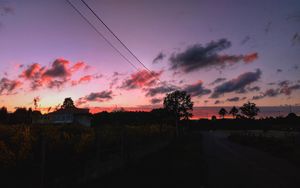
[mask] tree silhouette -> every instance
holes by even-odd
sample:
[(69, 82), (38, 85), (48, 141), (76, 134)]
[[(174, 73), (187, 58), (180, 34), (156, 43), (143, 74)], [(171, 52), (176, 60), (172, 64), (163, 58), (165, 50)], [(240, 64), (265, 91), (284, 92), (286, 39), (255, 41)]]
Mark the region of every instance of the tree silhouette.
[(192, 117), (192, 113), (191, 112), (193, 109), (193, 102), (191, 101), (191, 97), (184, 91), (178, 91), (178, 90), (168, 94), (167, 95), (164, 99), (163, 106), (164, 104), (164, 108), (174, 116), (176, 123), (176, 134), (179, 135), (179, 131), (178, 122), (180, 119), (189, 119), (189, 117)]
[(228, 113), (226, 110), (227, 109), (221, 108), (218, 113), (219, 113), (220, 117), (221, 115), (224, 120), (224, 116)]
[(15, 124), (30, 124), (32, 120), (32, 110), (30, 107), (28, 110), (24, 107), (16, 107), (16, 110), (11, 114), (10, 119), (10, 123)]
[(230, 113), (233, 117), (234, 118), (235, 118), (239, 110), (234, 106), (233, 106), (229, 112), (229, 115)]
[(257, 105), (254, 103), (252, 103), (248, 101), (249, 102), (242, 105), (244, 106), (240, 107), (240, 109), (242, 114), (246, 116), (246, 117), (250, 119), (254, 119), (255, 117), (256, 115), (257, 117), (258, 112), (260, 112), (259, 108), (255, 106)]
[(0, 122), (3, 123), (7, 123), (8, 116), (8, 112), (6, 107), (2, 107), (0, 110)]
[(65, 98), (62, 106), (60, 107), (63, 109), (69, 109), (76, 108), (72, 99), (69, 97), (70, 98)]

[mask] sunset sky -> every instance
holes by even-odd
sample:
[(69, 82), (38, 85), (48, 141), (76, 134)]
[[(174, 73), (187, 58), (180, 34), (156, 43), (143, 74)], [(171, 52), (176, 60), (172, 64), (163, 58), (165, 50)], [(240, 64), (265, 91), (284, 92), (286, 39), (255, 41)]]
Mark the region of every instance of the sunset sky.
[(161, 106), (164, 95), (176, 89), (186, 90), (191, 96), (196, 106), (238, 106), (249, 100), (261, 106), (300, 105), (300, 0), (163, 0), (85, 0), (88, 4), (123, 42), (152, 72), (147, 72), (144, 68), (113, 36), (92, 14), (80, 0), (69, 0), (121, 53), (133, 63), (137, 70), (121, 56), (64, 0), (8, 0), (0, 0), (0, 96), (1, 106), (6, 106), (10, 111), (17, 107), (34, 107), (34, 97), (40, 109), (53, 108), (62, 103), (65, 97), (72, 97), (77, 106), (98, 109), (121, 107), (134, 107)]

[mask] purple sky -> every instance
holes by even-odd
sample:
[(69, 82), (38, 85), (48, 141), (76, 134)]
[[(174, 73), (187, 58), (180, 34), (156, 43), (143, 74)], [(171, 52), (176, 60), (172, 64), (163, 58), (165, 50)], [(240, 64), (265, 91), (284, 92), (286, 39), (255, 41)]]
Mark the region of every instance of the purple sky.
[[(118, 49), (141, 70), (135, 70), (93, 30), (65, 0), (31, 0), (27, 1), (15, 0), (6, 1), (0, 0), (0, 102), (10, 109), (17, 106), (32, 106), (33, 97), (39, 97), (39, 107), (44, 108), (53, 107), (62, 102), (65, 97), (72, 97), (77, 104), (83, 107), (112, 107), (116, 106), (133, 107), (161, 104), (161, 99), (169, 89), (186, 89), (192, 96), (196, 106), (223, 106), (240, 105), (249, 100), (263, 106), (288, 105), (300, 105), (300, 1), (296, 0), (205, 0), (179, 0), (85, 0), (114, 32), (153, 73), (148, 74), (143, 68), (96, 19), (79, 0), (70, 0)], [(75, 63), (85, 65), (73, 71)], [(37, 72), (29, 72), (36, 62)], [(39, 83), (39, 87), (32, 87), (34, 83)], [(162, 83), (157, 81), (158, 76)], [(152, 61), (157, 57), (157, 61)]]

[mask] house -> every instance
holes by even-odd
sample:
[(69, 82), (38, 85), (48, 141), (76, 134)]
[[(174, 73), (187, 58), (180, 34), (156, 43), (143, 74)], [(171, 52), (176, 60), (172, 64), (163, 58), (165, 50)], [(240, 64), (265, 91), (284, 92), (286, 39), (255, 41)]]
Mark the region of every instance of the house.
[(74, 124), (78, 125), (91, 126), (91, 114), (89, 113), (89, 109), (78, 108), (74, 107), (75, 108), (62, 108), (56, 111), (49, 113), (46, 116), (45, 114), (48, 123), (53, 124)]

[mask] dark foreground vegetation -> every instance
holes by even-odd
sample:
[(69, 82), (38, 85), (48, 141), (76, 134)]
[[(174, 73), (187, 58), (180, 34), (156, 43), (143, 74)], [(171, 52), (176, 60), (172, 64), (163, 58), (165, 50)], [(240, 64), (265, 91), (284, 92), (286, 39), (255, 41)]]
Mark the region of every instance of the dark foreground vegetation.
[(1, 187), (24, 187), (24, 185), (31, 187), (67, 187), (89, 178), (90, 164), (103, 163), (110, 160), (121, 161), (126, 163), (135, 152), (144, 150), (154, 145), (162, 143), (171, 140), (174, 134), (173, 128), (166, 125), (148, 125), (146, 126), (132, 126), (128, 125), (112, 126), (104, 126), (97, 128), (91, 128), (79, 126), (68, 125), (56, 126), (50, 125), (38, 126), (20, 125), (0, 126), (0, 167)]

